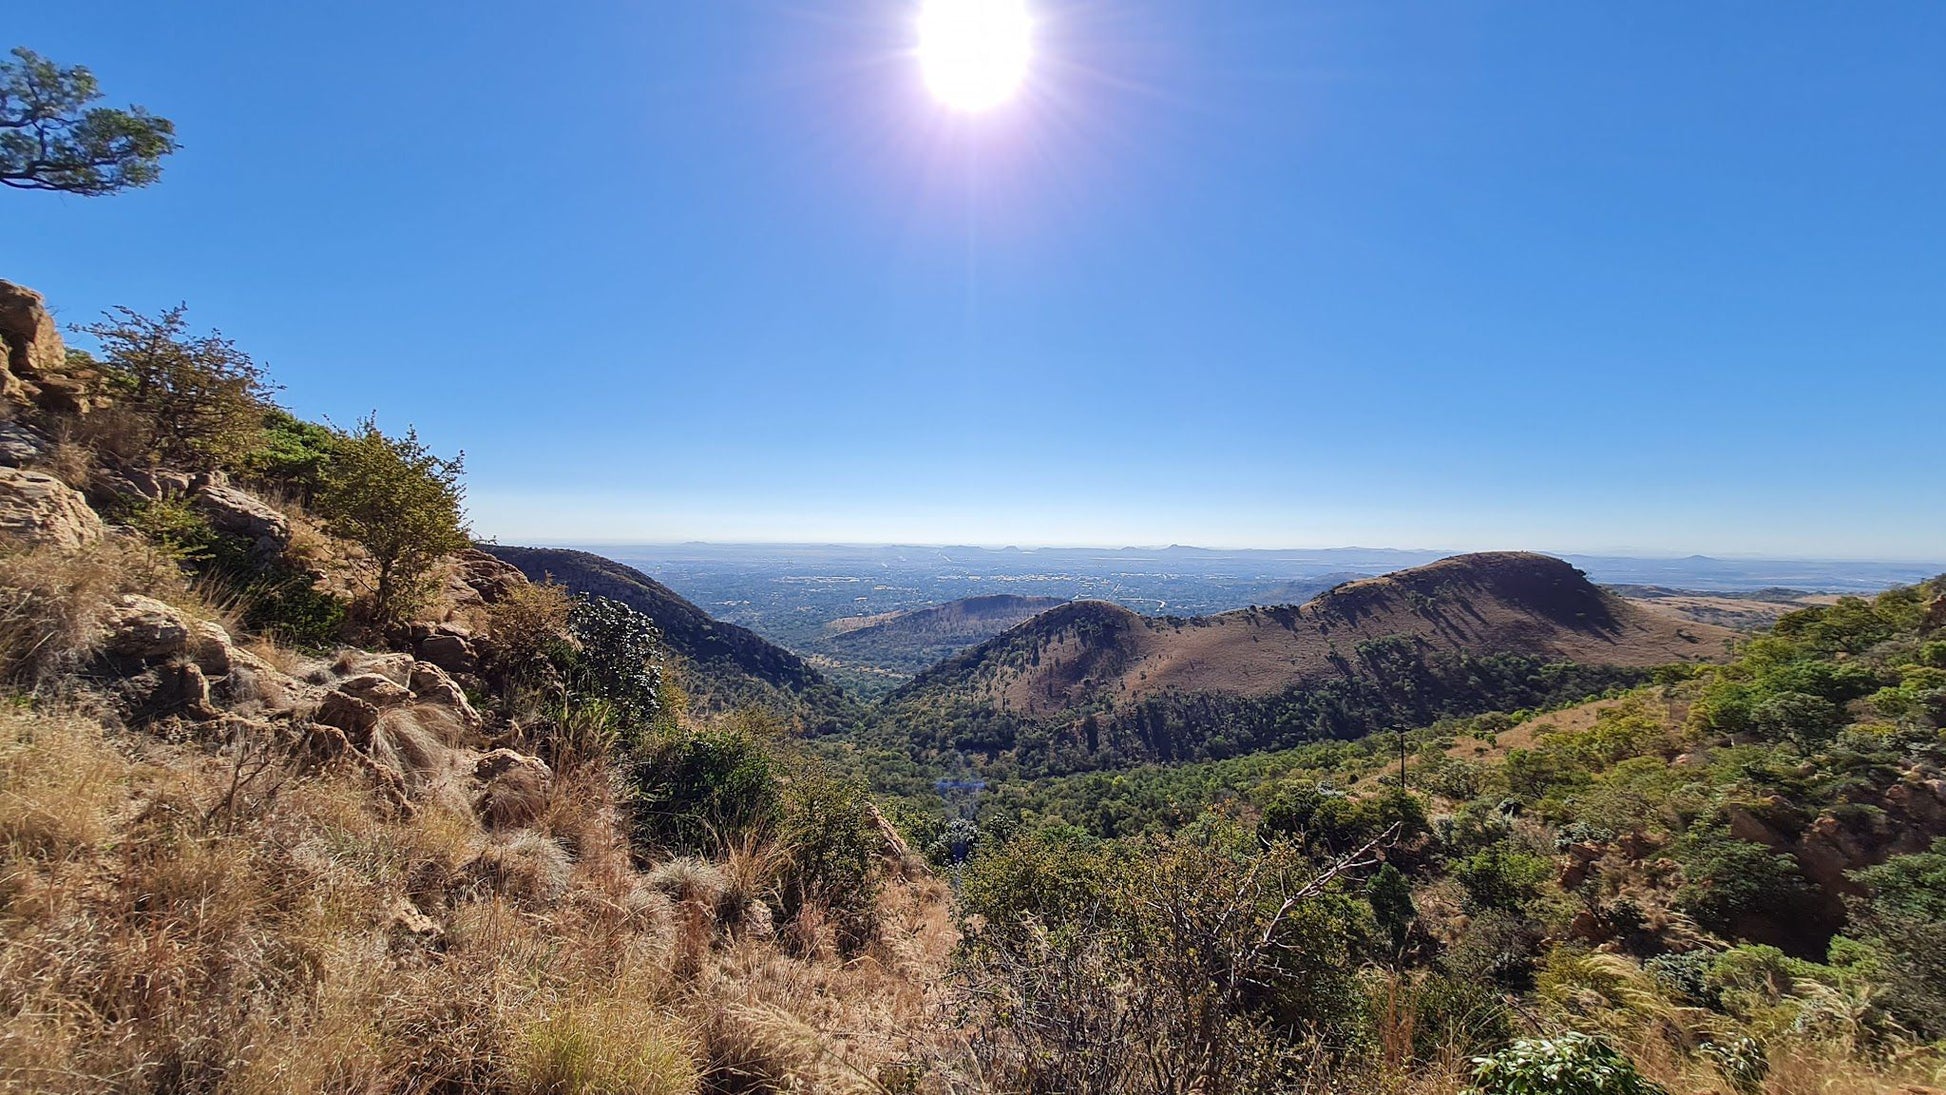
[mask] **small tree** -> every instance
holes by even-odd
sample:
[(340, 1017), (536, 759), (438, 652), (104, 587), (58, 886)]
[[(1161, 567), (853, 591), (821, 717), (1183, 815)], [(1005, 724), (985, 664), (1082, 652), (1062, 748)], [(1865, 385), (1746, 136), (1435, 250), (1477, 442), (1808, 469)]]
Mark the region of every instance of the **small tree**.
[(374, 416), (368, 416), (338, 442), (324, 476), (316, 507), (334, 534), (362, 545), (368, 556), (373, 621), (382, 627), (398, 624), (430, 594), (429, 577), (438, 560), (471, 545), (463, 514), (463, 453), (449, 460), (432, 454), (409, 427), (404, 437), (390, 438), (379, 430)]
[(20, 189), (64, 192), (95, 197), (151, 184), (160, 176), (160, 159), (178, 149), (172, 121), (149, 114), (139, 106), (122, 109), (88, 106), (102, 97), (95, 77), (84, 67), (63, 68), (21, 46), (12, 50), (13, 61), (0, 61), (0, 184)]
[(257, 443), (272, 386), (267, 382), (263, 368), (217, 331), (192, 336), (185, 320), (186, 306), (180, 304), (152, 318), (123, 307), (106, 314), (102, 323), (78, 328), (101, 342), (102, 365), (126, 412), (126, 432), (114, 442), (123, 457), (197, 468), (233, 463)]
[(605, 701), (623, 724), (639, 733), (661, 712), (660, 634), (649, 617), (621, 602), (601, 597), (584, 597), (573, 604), (568, 626), (581, 647), (569, 674), (570, 693), (577, 699)]

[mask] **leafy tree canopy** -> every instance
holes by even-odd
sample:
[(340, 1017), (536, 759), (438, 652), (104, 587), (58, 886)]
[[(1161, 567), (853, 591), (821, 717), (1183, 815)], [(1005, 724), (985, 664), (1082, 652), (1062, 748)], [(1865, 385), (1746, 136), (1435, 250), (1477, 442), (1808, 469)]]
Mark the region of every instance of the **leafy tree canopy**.
[(22, 46), (11, 51), (12, 61), (0, 61), (0, 184), (20, 189), (64, 192), (96, 197), (151, 184), (161, 175), (160, 160), (178, 149), (173, 123), (136, 106), (120, 109), (90, 105), (102, 97), (96, 78), (83, 66), (64, 68)]
[(402, 438), (387, 437), (377, 426), (375, 416), (368, 416), (334, 447), (316, 503), (333, 533), (362, 545), (370, 560), (373, 621), (383, 627), (399, 623), (426, 597), (431, 572), (440, 559), (471, 545), (462, 510), (463, 455), (444, 460), (431, 452), (410, 428)]

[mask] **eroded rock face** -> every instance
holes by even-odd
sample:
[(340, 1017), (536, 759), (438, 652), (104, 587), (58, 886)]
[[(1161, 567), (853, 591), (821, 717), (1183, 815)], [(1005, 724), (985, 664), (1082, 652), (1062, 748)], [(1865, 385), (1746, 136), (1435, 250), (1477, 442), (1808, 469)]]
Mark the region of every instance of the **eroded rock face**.
[(96, 370), (71, 366), (57, 327), (39, 292), (0, 279), (0, 365), (0, 396), (13, 404), (61, 414), (74, 415), (89, 413), (99, 402), (103, 379)]
[(28, 544), (45, 544), (73, 548), (100, 540), (104, 531), (103, 523), (81, 494), (50, 474), (14, 467), (0, 467), (0, 537)]
[(469, 674), (477, 672), (479, 667), (478, 656), (470, 641), (455, 634), (435, 633), (421, 640), (417, 645), (418, 657), (424, 662), (428, 662), (452, 674)]
[(7, 376), (0, 383), (0, 392), (24, 402), (31, 402), (31, 382), (40, 376), (59, 371), (65, 366), (66, 350), (54, 321), (40, 293), (11, 282), (0, 280), (0, 338), (5, 344)]
[(511, 591), (528, 583), (525, 575), (516, 567), (478, 549), (469, 548), (454, 555), (456, 576), (486, 604), (494, 604), (505, 598)]
[(273, 557), (282, 553), (289, 544), (291, 537), (290, 522), (282, 513), (251, 494), (219, 482), (207, 480), (197, 483), (190, 504), (217, 532), (250, 540), (259, 557)]
[(422, 701), (436, 704), (449, 708), (469, 730), (479, 730), (485, 723), (457, 683), (443, 669), (429, 662), (422, 661), (413, 665), (409, 681), (410, 691)]
[(0, 465), (19, 468), (38, 461), (45, 457), (50, 447), (49, 442), (38, 433), (17, 422), (0, 422)]
[(183, 615), (171, 606), (150, 598), (132, 594), (122, 596), (103, 618), (103, 651), (111, 655), (145, 661), (163, 660), (190, 652), (193, 630)]

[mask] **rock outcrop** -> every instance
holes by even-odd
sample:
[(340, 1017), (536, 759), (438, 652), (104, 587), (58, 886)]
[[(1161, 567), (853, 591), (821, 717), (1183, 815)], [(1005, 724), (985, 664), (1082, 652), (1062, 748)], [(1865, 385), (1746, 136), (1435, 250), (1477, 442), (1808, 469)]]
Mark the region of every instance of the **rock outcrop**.
[(0, 366), (0, 399), (13, 405), (64, 414), (86, 414), (98, 403), (101, 377), (93, 370), (72, 367), (58, 329), (39, 292), (0, 279), (0, 354), (4, 354), (4, 364)]
[(38, 433), (17, 422), (0, 422), (0, 465), (18, 468), (32, 464), (45, 458), (51, 446), (47, 440)]
[(220, 478), (202, 476), (192, 484), (191, 506), (216, 532), (250, 541), (259, 558), (275, 558), (289, 546), (292, 533), (290, 522), (285, 515), (255, 496), (231, 486)]
[(0, 467), (0, 537), (28, 544), (77, 548), (100, 539), (104, 531), (103, 523), (81, 494), (50, 474), (16, 467)]
[(193, 634), (190, 624), (178, 609), (143, 595), (124, 595), (104, 617), (102, 648), (108, 655), (147, 662), (166, 659), (189, 653)]

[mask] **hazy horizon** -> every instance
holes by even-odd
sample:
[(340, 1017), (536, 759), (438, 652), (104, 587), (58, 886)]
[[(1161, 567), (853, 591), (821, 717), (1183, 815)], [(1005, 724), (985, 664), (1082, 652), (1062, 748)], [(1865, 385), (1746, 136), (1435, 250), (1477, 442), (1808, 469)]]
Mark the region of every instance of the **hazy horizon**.
[(1277, 547), (1245, 547), (1204, 543), (1124, 543), (978, 543), (974, 541), (795, 541), (791, 539), (727, 541), (712, 539), (667, 539), (663, 541), (602, 541), (598, 539), (552, 539), (532, 536), (517, 543), (505, 537), (489, 537), (494, 542), (516, 547), (559, 547), (598, 553), (603, 548), (969, 548), (976, 550), (1035, 552), (1039, 550), (1100, 550), (1104, 552), (1186, 550), (1224, 554), (1272, 554), (1302, 552), (1396, 552), (1400, 554), (1470, 554), (1508, 550), (1558, 556), (1608, 556), (1649, 560), (1682, 560), (1686, 558), (1714, 558), (1760, 562), (1879, 562), (1883, 564), (1933, 565), (1946, 570), (1946, 551), (1938, 556), (1896, 556), (1892, 554), (1862, 554), (1855, 556), (1804, 554), (1764, 554), (1760, 552), (1719, 552), (1715, 550), (1652, 550), (1624, 547), (1602, 548), (1497, 547), (1460, 548), (1338, 543), (1331, 545), (1281, 545)]

